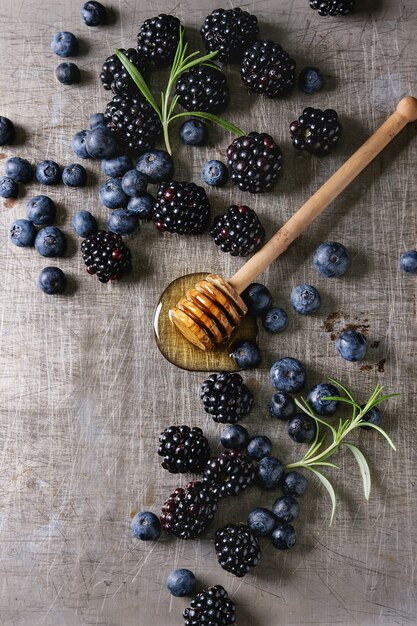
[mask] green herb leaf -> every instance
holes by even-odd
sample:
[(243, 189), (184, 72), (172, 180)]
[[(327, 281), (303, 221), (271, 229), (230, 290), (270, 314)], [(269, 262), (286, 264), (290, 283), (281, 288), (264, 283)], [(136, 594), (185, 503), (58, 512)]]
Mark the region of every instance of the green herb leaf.
[(213, 114), (204, 112), (194, 111), (190, 112), (180, 113), (173, 116), (170, 121), (180, 118), (185, 117), (199, 117), (213, 122), (217, 124), (226, 130), (238, 136), (242, 136), (246, 133), (230, 122)]
[(332, 504), (332, 508), (329, 526), (331, 526), (333, 521), (336, 509), (336, 497), (334, 489), (330, 482), (322, 473), (315, 469), (309, 467), (310, 471), (314, 473), (319, 479), (328, 492), (330, 496)]
[(115, 53), (134, 81), (140, 91), (145, 98), (154, 109), (156, 112), (160, 120), (162, 121), (162, 116), (161, 111), (158, 106), (145, 80), (140, 72), (137, 68), (121, 51), (117, 49)]
[(371, 486), (371, 482), (370, 471), (369, 466), (363, 454), (358, 447), (351, 443), (345, 442), (344, 444), (352, 453), (357, 462), (362, 476), (364, 492), (365, 499), (368, 500), (370, 495)]
[(376, 430), (382, 434), (388, 442), (391, 447), (394, 451), (398, 451), (397, 450), (395, 445), (385, 430), (378, 426), (369, 422), (364, 422), (365, 425)]

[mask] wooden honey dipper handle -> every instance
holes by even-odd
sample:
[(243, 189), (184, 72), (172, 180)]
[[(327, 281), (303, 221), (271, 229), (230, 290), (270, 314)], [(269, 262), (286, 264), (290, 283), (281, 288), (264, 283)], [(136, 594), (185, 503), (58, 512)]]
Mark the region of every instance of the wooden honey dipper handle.
[(275, 259), (285, 251), (288, 247), (314, 220), (359, 174), (408, 123), (417, 120), (417, 99), (407, 95), (400, 101), (396, 110), (373, 134), (340, 168), (273, 236), (228, 282), (239, 294), (263, 272)]

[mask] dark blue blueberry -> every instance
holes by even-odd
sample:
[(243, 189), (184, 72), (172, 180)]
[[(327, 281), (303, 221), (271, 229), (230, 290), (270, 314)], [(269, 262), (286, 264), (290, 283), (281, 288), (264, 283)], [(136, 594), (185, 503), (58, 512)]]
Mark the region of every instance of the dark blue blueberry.
[(27, 216), (30, 221), (37, 225), (47, 225), (53, 223), (56, 217), (56, 207), (52, 199), (44, 195), (39, 195), (30, 199), (27, 206)]
[(133, 197), (137, 197), (141, 195), (146, 192), (148, 180), (146, 176), (142, 173), (134, 169), (129, 171), (123, 176), (122, 181), (122, 189), (128, 196)]
[(62, 293), (65, 289), (66, 285), (66, 278), (64, 273), (61, 269), (57, 267), (50, 266), (43, 269), (40, 273), (38, 281), (39, 288), (45, 293), (49, 295), (53, 295)]
[(197, 146), (202, 146), (206, 144), (208, 140), (208, 132), (206, 124), (200, 120), (195, 119), (191, 119), (184, 122), (181, 126), (179, 132), (180, 137), (184, 144), (188, 145)]
[(260, 486), (266, 489), (272, 489), (278, 486), (284, 473), (284, 469), (282, 463), (276, 458), (272, 456), (266, 456), (260, 460), (256, 468), (256, 475), (258, 483)]
[[(367, 422), (379, 426), (381, 422), (382, 418), (381, 412), (380, 412), (379, 408), (375, 406), (366, 413), (362, 419), (363, 422)], [(372, 428), (365, 425), (360, 427), (365, 430), (372, 430)], [(362, 410), (366, 405), (361, 405)]]
[(15, 136), (15, 128), (11, 120), (3, 116), (0, 116), (0, 146), (13, 143)]
[(125, 209), (119, 209), (112, 211), (107, 222), (109, 230), (117, 234), (122, 235), (127, 235), (132, 233), (139, 228), (139, 224), (137, 216), (133, 213)]
[(97, 222), (93, 215), (89, 212), (85, 210), (81, 210), (74, 215), (72, 222), (75, 231), (79, 236), (84, 238), (89, 237), (97, 232), (98, 228)]
[(49, 185), (53, 185), (58, 184), (61, 180), (61, 170), (58, 164), (51, 160), (44, 160), (37, 165), (36, 170), (36, 180), (41, 184)]
[(270, 376), (273, 387), (279, 391), (283, 391), (289, 393), (294, 393), (300, 390), (304, 386), (305, 380), (305, 371), (304, 367), (298, 359), (289, 357), (283, 357), (275, 362), (270, 369)]
[(296, 407), (295, 403), (293, 399), (288, 393), (284, 392), (278, 392), (273, 394), (268, 404), (270, 413), (272, 417), (283, 420), (288, 420), (295, 415), (296, 411)]
[(102, 170), (107, 176), (114, 177), (121, 177), (132, 168), (132, 161), (130, 156), (126, 155), (121, 155), (108, 159), (103, 159), (101, 163)]
[(276, 525), (277, 521), (273, 513), (269, 510), (265, 508), (259, 507), (254, 509), (248, 514), (247, 523), (249, 527), (253, 531), (260, 536), (266, 536), (271, 534)]
[(73, 33), (66, 31), (62, 31), (55, 34), (52, 39), (51, 44), (51, 50), (56, 54), (61, 57), (66, 57), (73, 56), (77, 53), (78, 49), (78, 43), (77, 39)]
[(336, 387), (327, 383), (322, 383), (314, 386), (307, 394), (307, 401), (315, 412), (319, 415), (325, 416), (334, 413), (338, 407), (338, 401), (330, 400), (323, 400), (324, 397), (329, 396), (338, 396), (340, 395)]
[(87, 179), (87, 174), (85, 169), (81, 164), (74, 163), (65, 167), (62, 173), (62, 181), (66, 186), (73, 187), (81, 187), (86, 185)]
[(121, 179), (115, 178), (111, 178), (104, 182), (99, 189), (99, 196), (103, 205), (110, 209), (122, 208), (126, 208), (128, 203), (129, 198), (122, 188)]
[(296, 542), (296, 534), (295, 530), (291, 524), (278, 524), (272, 533), (272, 543), (275, 548), (280, 550), (284, 550), (292, 548)]
[(317, 271), (324, 276), (332, 278), (333, 277), (339, 277), (345, 274), (348, 270), (351, 264), (351, 259), (347, 249), (343, 244), (336, 242), (324, 242), (318, 246), (313, 256), (313, 263)]
[(26, 247), (33, 246), (37, 232), (35, 227), (32, 222), (25, 219), (19, 219), (10, 226), (9, 232), (9, 236), (10, 242), (19, 247)]
[(221, 435), (221, 442), (222, 446), (228, 449), (241, 449), (245, 447), (249, 441), (249, 437), (248, 433), (246, 429), (240, 425), (231, 425), (226, 427), (223, 431)]
[(71, 62), (63, 62), (57, 66), (56, 71), (56, 76), (58, 81), (62, 84), (66, 85), (70, 85), (81, 82), (81, 75), (80, 71), (78, 67), (75, 63)]
[(90, 129), (92, 130), (98, 127), (106, 127), (107, 129), (107, 125), (105, 117), (103, 113), (95, 113), (90, 116), (89, 121)]
[(242, 341), (236, 345), (231, 353), (231, 356), (235, 361), (238, 367), (242, 369), (251, 369), (255, 368), (259, 366), (261, 362), (261, 353), (259, 348), (255, 342), (249, 341)]
[(140, 540), (147, 541), (155, 541), (160, 537), (161, 531), (161, 525), (158, 517), (153, 513), (148, 511), (144, 511), (136, 514), (131, 522), (131, 529), (135, 537)]
[(201, 176), (204, 182), (211, 186), (221, 186), (225, 185), (228, 179), (229, 175), (228, 169), (226, 165), (220, 161), (216, 160), (208, 160), (204, 165), (201, 171)]
[(292, 291), (291, 296), (291, 304), (296, 312), (303, 315), (309, 315), (315, 313), (319, 309), (321, 302), (319, 293), (316, 288), (310, 285), (304, 284), (296, 286)]
[(0, 176), (0, 197), (7, 198), (16, 198), (18, 194), (19, 187), (17, 182), (11, 178), (7, 176)]
[(268, 289), (263, 285), (259, 283), (252, 283), (242, 292), (241, 296), (248, 308), (248, 314), (257, 317), (266, 314), (272, 305), (272, 297)]
[(105, 8), (101, 3), (94, 0), (92, 0), (85, 3), (82, 7), (80, 12), (81, 18), (87, 26), (92, 27), (98, 26), (104, 24), (106, 20), (106, 12)]
[(58, 257), (63, 256), (66, 246), (66, 239), (64, 234), (55, 226), (46, 226), (37, 233), (35, 240), (35, 247), (39, 254), (46, 257)]
[(194, 573), (187, 569), (175, 569), (168, 576), (166, 585), (169, 592), (176, 597), (181, 597), (192, 596), (195, 594), (196, 586), (196, 579)]
[(269, 332), (274, 333), (278, 333), (284, 330), (288, 325), (288, 317), (286, 312), (284, 309), (277, 307), (272, 307), (265, 315), (263, 319), (263, 327)]
[(360, 361), (364, 359), (367, 351), (367, 341), (364, 335), (357, 331), (350, 329), (340, 334), (336, 341), (336, 349), (342, 358), (348, 361)]
[(265, 457), (269, 456), (272, 448), (272, 442), (267, 436), (259, 435), (252, 438), (249, 442), (246, 451), (247, 456), (254, 460), (260, 460)]
[(312, 417), (304, 414), (296, 414), (288, 423), (288, 434), (292, 440), (298, 443), (309, 443), (313, 441), (315, 437), (317, 428), (316, 423)]
[(78, 131), (74, 136), (72, 140), (72, 148), (75, 154), (81, 158), (86, 159), (91, 158), (88, 152), (86, 144), (86, 138), (90, 131), (86, 130)]
[(140, 196), (130, 198), (127, 206), (128, 210), (137, 215), (138, 219), (145, 220), (150, 220), (152, 216), (152, 212), (156, 201), (154, 197), (151, 194), (147, 193)]
[(284, 495), (287, 496), (300, 497), (304, 495), (307, 489), (308, 482), (304, 475), (296, 471), (290, 471), (284, 475), (281, 486), (281, 489)]
[(401, 254), (400, 261), (400, 266), (403, 271), (409, 273), (417, 273), (417, 251), (413, 250), (409, 250)]
[(114, 135), (107, 129), (101, 126), (98, 126), (86, 134), (85, 141), (88, 154), (92, 157), (97, 159), (112, 158), (117, 154), (117, 143)]
[(299, 505), (297, 501), (291, 496), (280, 496), (275, 502), (272, 507), (272, 511), (278, 520), (286, 523), (290, 523), (294, 521), (298, 518), (299, 514)]
[(12, 157), (7, 160), (6, 165), (6, 175), (8, 176), (17, 182), (24, 183), (28, 183), (32, 181), (33, 177), (33, 169), (31, 164), (27, 160), (20, 157)]
[(313, 94), (321, 90), (323, 86), (324, 82), (323, 74), (318, 68), (312, 67), (307, 67), (302, 69), (299, 75), (298, 80), (298, 85), (301, 90), (309, 94)]
[(137, 171), (146, 175), (150, 182), (155, 183), (160, 182), (169, 178), (170, 178), (173, 171), (173, 162), (171, 156), (166, 151), (160, 150), (152, 150), (143, 153), (138, 159), (135, 166)]

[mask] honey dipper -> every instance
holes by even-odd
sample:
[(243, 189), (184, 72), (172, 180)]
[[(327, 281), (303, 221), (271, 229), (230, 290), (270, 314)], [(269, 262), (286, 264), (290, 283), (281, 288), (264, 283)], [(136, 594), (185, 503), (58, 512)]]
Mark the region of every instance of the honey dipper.
[(313, 221), (359, 174), (408, 123), (417, 120), (417, 99), (407, 96), (400, 101), (395, 111), (373, 134), (338, 170), (272, 237), (232, 278), (227, 281), (218, 275), (211, 274), (191, 287), (186, 294), (169, 313), (170, 319), (191, 343), (203, 350), (208, 350), (227, 341), (234, 329), (238, 327), (241, 317), (247, 313), (247, 308), (239, 294), (255, 280)]

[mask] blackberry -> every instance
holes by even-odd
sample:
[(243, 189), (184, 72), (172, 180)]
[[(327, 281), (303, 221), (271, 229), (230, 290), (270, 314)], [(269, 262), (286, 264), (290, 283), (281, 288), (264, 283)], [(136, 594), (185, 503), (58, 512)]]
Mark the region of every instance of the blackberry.
[(196, 427), (191, 428), (185, 425), (180, 426), (171, 426), (165, 429), (160, 435), (159, 440), (160, 444), (157, 453), (164, 458), (162, 463), (162, 467), (172, 473), (198, 472), (202, 471), (205, 466), (210, 455), (210, 451), (208, 442), (201, 429)]
[(179, 41), (181, 23), (179, 19), (171, 15), (161, 14), (159, 16), (151, 18), (145, 21), (141, 27), (137, 37), (137, 51), (147, 59), (150, 64), (160, 66), (160, 67), (169, 65), (174, 58)]
[(261, 551), (256, 533), (244, 524), (229, 524), (215, 532), (215, 548), (219, 564), (222, 568), (238, 577), (243, 577), (249, 572), (250, 568), (257, 565), (261, 557)]
[(81, 243), (81, 250), (84, 262), (87, 267), (87, 272), (91, 274), (96, 274), (100, 282), (106, 283), (110, 280), (115, 280), (131, 269), (131, 256), (129, 248), (124, 244), (121, 236), (111, 232), (101, 230), (87, 238)]
[(265, 94), (268, 98), (275, 98), (281, 96), (290, 90), (295, 84), (295, 73), (296, 63), (280, 45), (268, 40), (260, 40), (253, 43), (251, 47), (246, 50), (241, 66), (241, 77), (244, 84), (249, 88), (250, 92), (261, 94)]
[(181, 74), (176, 83), (176, 94), (179, 98), (178, 101), (181, 106), (188, 111), (200, 111), (204, 112), (217, 113), (223, 110), (227, 106), (229, 98), (229, 92), (225, 75), (219, 68), (215, 69), (211, 66), (202, 65), (190, 69)]
[(133, 153), (137, 154), (149, 149), (154, 145), (162, 130), (162, 125), (155, 111), (142, 95), (135, 96), (117, 95), (113, 97), (112, 101), (108, 103), (105, 112), (105, 116), (108, 128), (115, 134), (120, 144), (124, 147), (130, 149)]
[(189, 539), (197, 537), (207, 529), (212, 520), (217, 509), (217, 499), (210, 491), (206, 489), (202, 482), (197, 481), (188, 483), (184, 488), (177, 488), (170, 496), (163, 506), (160, 518), (162, 526), (166, 531), (182, 539)]
[(261, 243), (265, 236), (265, 231), (255, 211), (244, 205), (242, 206), (232, 205), (224, 215), (217, 216), (209, 232), (215, 243), (224, 252), (229, 252), (233, 256), (245, 256), (250, 253)]
[(310, 6), (313, 10), (317, 10), (320, 16), (336, 16), (340, 15), (342, 16), (346, 15), (350, 13), (354, 10), (355, 4), (355, 0), (310, 0)]
[(255, 472), (252, 461), (239, 450), (227, 450), (216, 457), (209, 459), (203, 472), (203, 483), (218, 499), (228, 496), (237, 496), (254, 482)]
[(179, 234), (195, 234), (200, 233), (206, 229), (208, 225), (210, 216), (210, 204), (208, 198), (204, 189), (193, 183), (173, 181), (169, 182), (162, 182), (158, 190), (157, 198), (152, 217), (155, 226), (158, 230), (171, 232)]
[(190, 602), (190, 606), (184, 610), (183, 615), (185, 619), (184, 626), (229, 626), (235, 623), (236, 619), (236, 612), (235, 603), (229, 598), (225, 589), (220, 585), (216, 585), (197, 594)]
[(238, 186), (242, 191), (248, 191), (251, 193), (260, 193), (264, 192), (271, 187), (278, 174), (282, 168), (282, 154), (281, 150), (270, 135), (263, 133), (251, 132), (249, 135), (236, 138), (228, 148), (227, 153), (228, 163), (231, 168), (231, 178), (234, 184)]
[(328, 109), (324, 110), (307, 107), (299, 118), (290, 124), (290, 132), (293, 145), (297, 150), (303, 150), (318, 156), (323, 156), (327, 154), (335, 147), (339, 140), (342, 129), (342, 126), (339, 121), (337, 112), (332, 109)]
[(259, 32), (257, 17), (239, 8), (234, 9), (218, 9), (213, 11), (210, 15), (206, 17), (201, 29), (201, 35), (208, 52), (219, 51), (216, 58), (223, 63), (240, 61), (246, 48), (256, 39)]
[[(138, 89), (132, 78), (115, 54), (107, 58), (102, 67), (100, 78), (105, 90), (110, 90), (115, 94), (137, 94)], [(145, 78), (147, 73), (147, 62), (143, 55), (139, 53), (133, 48), (125, 49), (121, 48), (120, 50), (140, 72)]]
[(211, 374), (203, 383), (200, 392), (200, 398), (203, 403), (205, 411), (210, 414), (215, 422), (235, 424), (244, 416), (250, 412), (253, 402), (253, 395), (244, 383), (240, 374), (221, 371), (223, 372)]

